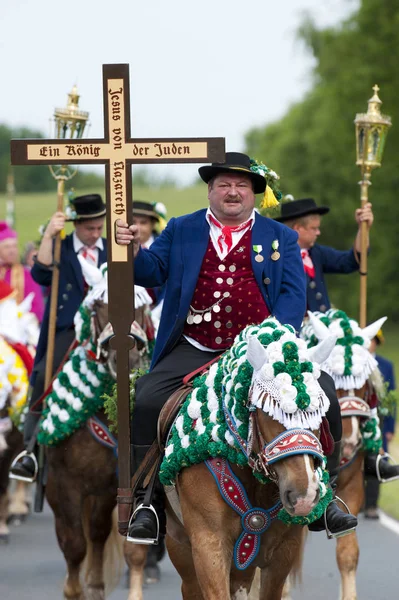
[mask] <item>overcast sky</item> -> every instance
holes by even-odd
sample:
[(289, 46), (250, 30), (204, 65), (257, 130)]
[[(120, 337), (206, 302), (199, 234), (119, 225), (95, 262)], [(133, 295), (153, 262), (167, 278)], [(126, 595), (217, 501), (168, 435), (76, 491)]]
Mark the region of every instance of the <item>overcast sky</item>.
[[(1, 0), (0, 71), (1, 75), (0, 122), (11, 125), (28, 125), (50, 135), (49, 120), (55, 107), (65, 106), (68, 93), (76, 82), (80, 95), (80, 108), (90, 112), (90, 137), (103, 137), (102, 96), (102, 63), (130, 63), (132, 137), (225, 137), (227, 151), (243, 150), (245, 132), (253, 126), (263, 125), (282, 116), (291, 103), (301, 99), (311, 83), (312, 60), (296, 37), (296, 31), (305, 11), (309, 11), (320, 25), (335, 24), (357, 7), (357, 0), (191, 0), (69, 0), (65, 2), (50, 0)], [(159, 175), (170, 174), (184, 184), (195, 179), (197, 167), (192, 164), (148, 167)]]

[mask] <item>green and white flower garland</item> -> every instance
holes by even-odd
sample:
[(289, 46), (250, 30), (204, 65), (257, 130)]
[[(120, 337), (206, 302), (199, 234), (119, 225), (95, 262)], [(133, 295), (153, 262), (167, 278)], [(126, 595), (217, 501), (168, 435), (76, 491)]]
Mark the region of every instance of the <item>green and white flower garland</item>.
[[(323, 369), (333, 378), (337, 389), (351, 390), (361, 388), (378, 366), (377, 362), (368, 350), (371, 341), (364, 336), (361, 329), (356, 321), (352, 319), (342, 310), (331, 309), (325, 313), (313, 313), (328, 329), (330, 333), (336, 335), (337, 339), (336, 345), (323, 365)], [(307, 343), (310, 348), (319, 342), (312, 325), (309, 321), (301, 330), (301, 336)]]
[[(370, 379), (379, 397), (382, 392), (383, 384), (377, 362), (369, 351), (370, 341), (363, 333), (357, 322), (351, 318), (342, 310), (331, 309), (325, 313), (313, 313), (328, 329), (332, 333), (337, 336), (336, 346), (322, 367), (333, 378), (336, 389), (353, 390), (362, 388), (365, 383)], [(374, 453), (379, 451), (382, 445), (382, 438), (377, 409), (372, 409), (370, 418), (362, 421), (360, 426), (364, 450), (369, 453)], [(307, 343), (310, 348), (319, 342), (312, 323), (308, 322), (301, 330), (301, 336)]]
[[(248, 396), (250, 401), (281, 422), (288, 423), (293, 427), (300, 423), (301, 427), (309, 420), (315, 423), (317, 413), (318, 425), (329, 406), (328, 401), (317, 382), (320, 372), (317, 365), (309, 360), (305, 343), (297, 339), (291, 326), (284, 326), (274, 319), (266, 319), (260, 326), (248, 326), (237, 336), (233, 345), (210, 369), (208, 375), (201, 375), (194, 380), (193, 390), (187, 398), (171, 430), (160, 473), (161, 482), (166, 485), (172, 484), (182, 468), (200, 463), (212, 457), (222, 457), (234, 464), (243, 466), (249, 464), (226, 425), (223, 409), (224, 403), (235, 420), (239, 435), (247, 441), (249, 424)], [(319, 472), (320, 490), (322, 500), (309, 517), (292, 518), (285, 511), (281, 511), (281, 517), (286, 522), (310, 523), (321, 515), (331, 498), (331, 492), (326, 486), (329, 474), (324, 470)], [(256, 337), (268, 353), (264, 367), (254, 375), (254, 370), (247, 359), (248, 339), (252, 335)], [(254, 473), (263, 483), (267, 481), (262, 475)], [(271, 393), (270, 401), (264, 397)]]
[[(53, 383), (53, 389), (47, 400), (46, 408), (42, 415), (41, 428), (38, 438), (39, 443), (46, 445), (56, 445), (68, 437), (75, 431), (84, 425), (87, 420), (102, 408), (104, 402), (103, 395), (110, 394), (114, 381), (104, 365), (98, 362), (92, 357), (96, 350), (91, 340), (86, 346), (80, 346), (73, 350), (63, 368)], [(82, 305), (75, 318), (78, 342), (90, 338), (90, 309)], [(88, 349), (92, 354), (88, 354)]]

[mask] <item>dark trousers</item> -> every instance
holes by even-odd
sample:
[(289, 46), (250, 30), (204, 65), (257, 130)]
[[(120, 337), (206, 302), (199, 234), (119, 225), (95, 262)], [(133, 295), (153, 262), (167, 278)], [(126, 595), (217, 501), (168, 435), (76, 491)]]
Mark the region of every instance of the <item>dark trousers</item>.
[(379, 495), (380, 489), (380, 483), (377, 477), (373, 476), (369, 476), (365, 475), (365, 509), (373, 508), (377, 508), (378, 504)]
[[(47, 352), (34, 367), (31, 377), (31, 392), (29, 402), (29, 411), (24, 426), (24, 438), (25, 446), (30, 440), (42, 411), (42, 402), (38, 402), (45, 390), (45, 373)], [(75, 337), (75, 330), (71, 327), (70, 329), (56, 332), (53, 359), (53, 374), (56, 372), (60, 365)]]
[[(204, 365), (213, 359), (218, 353), (200, 351), (183, 338), (168, 355), (161, 360), (150, 373), (139, 378), (136, 385), (136, 397), (132, 423), (132, 442), (136, 445), (151, 445), (157, 435), (157, 422), (160, 411), (172, 393), (182, 385), (182, 379), (188, 374)], [(330, 376), (323, 372), (319, 381), (330, 401), (330, 407), (327, 416), (334, 441), (341, 441), (342, 429), (340, 409), (335, 390), (334, 382)]]
[(151, 445), (157, 435), (157, 424), (159, 413), (171, 394), (181, 387), (183, 378), (188, 374), (204, 365), (220, 354), (218, 353), (201, 351), (182, 338), (169, 354), (159, 361), (150, 373), (139, 378), (136, 385), (136, 396), (132, 424), (132, 442), (136, 445)]

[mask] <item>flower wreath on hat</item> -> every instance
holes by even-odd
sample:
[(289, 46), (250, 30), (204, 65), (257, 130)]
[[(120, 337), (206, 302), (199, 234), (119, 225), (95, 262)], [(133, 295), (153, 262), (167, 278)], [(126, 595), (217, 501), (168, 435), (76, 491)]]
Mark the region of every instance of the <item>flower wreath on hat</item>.
[(280, 178), (278, 174), (263, 163), (254, 159), (250, 159), (250, 170), (255, 173), (262, 176), (266, 179), (266, 187), (261, 205), (261, 209), (274, 208), (278, 206), (282, 196), (278, 182)]

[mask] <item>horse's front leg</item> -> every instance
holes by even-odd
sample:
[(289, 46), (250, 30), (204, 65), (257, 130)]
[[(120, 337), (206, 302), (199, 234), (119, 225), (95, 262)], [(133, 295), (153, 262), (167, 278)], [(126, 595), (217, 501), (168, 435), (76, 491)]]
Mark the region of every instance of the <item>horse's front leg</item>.
[(129, 593), (128, 600), (143, 600), (144, 571), (149, 547), (148, 545), (134, 544), (125, 540), (124, 545), (124, 557), (129, 569)]
[(104, 585), (104, 570), (108, 565), (104, 564), (104, 553), (105, 545), (112, 529), (112, 515), (115, 504), (115, 498), (113, 494), (106, 494), (102, 496), (92, 497), (86, 500), (84, 508), (83, 523), (89, 523), (89, 535), (91, 547), (90, 560), (87, 566), (87, 597), (91, 600), (102, 600), (105, 598)]
[(83, 502), (79, 491), (74, 488), (74, 481), (68, 478), (65, 472), (60, 467), (57, 477), (54, 471), (50, 470), (46, 492), (46, 496), (55, 517), (55, 524), (57, 539), (67, 565), (67, 573), (63, 587), (64, 597), (68, 600), (80, 600), (84, 599), (83, 590), (80, 581), (80, 570), (81, 564), (85, 557), (87, 548), (81, 516)]
[[(203, 463), (185, 470), (180, 474), (178, 486), (184, 524), (191, 544), (193, 560), (197, 577), (203, 596), (204, 600), (231, 600), (230, 587), (230, 575), (234, 543), (240, 532), (240, 518), (224, 501), (220, 495), (213, 478)], [(184, 577), (181, 572), (183, 580), (183, 590), (185, 584)]]
[(29, 493), (31, 488), (31, 484), (23, 481), (16, 481), (14, 493), (11, 496), (9, 509), (10, 519), (14, 525), (19, 525), (25, 520), (29, 513)]
[(7, 524), (8, 510), (8, 494), (6, 488), (5, 490), (0, 488), (0, 544), (7, 544), (9, 541), (9, 529)]
[[(336, 556), (341, 578), (341, 600), (357, 600), (356, 581), (356, 574), (359, 557), (359, 547), (356, 532), (351, 534), (337, 539)], [(341, 498), (348, 506), (352, 514), (357, 516), (362, 505), (364, 496), (363, 479), (363, 473), (361, 469), (361, 463), (356, 470), (356, 464), (364, 459), (360, 456), (356, 461), (349, 469), (354, 468), (355, 472), (345, 483), (341, 490), (338, 482), (337, 496)]]

